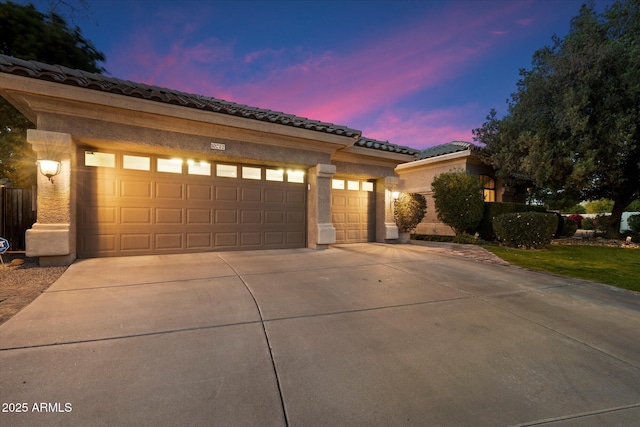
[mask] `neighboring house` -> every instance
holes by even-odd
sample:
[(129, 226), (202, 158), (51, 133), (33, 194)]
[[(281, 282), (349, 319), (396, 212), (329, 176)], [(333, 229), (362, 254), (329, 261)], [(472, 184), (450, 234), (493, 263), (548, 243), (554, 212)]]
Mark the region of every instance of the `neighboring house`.
[(524, 202), (525, 192), (506, 186), (496, 177), (493, 169), (489, 166), (482, 162), (478, 154), (480, 148), (468, 142), (454, 141), (449, 143), (428, 148), (420, 152), (415, 161), (398, 165), (395, 170), (399, 177), (398, 191), (423, 194), (427, 200), (427, 214), (415, 232), (419, 234), (444, 235), (454, 235), (452, 228), (439, 221), (436, 214), (431, 186), (433, 179), (440, 174), (450, 172), (465, 172), (477, 176), (484, 188), (485, 202)]
[(398, 182), (393, 169), (399, 164), (414, 160), (419, 150), (364, 138), (359, 130), (291, 115), (61, 67), (0, 55), (0, 94), (38, 126), (26, 136), (40, 160), (60, 161), (59, 173), (50, 179), (38, 173), (38, 220), (26, 235), (27, 256), (38, 256), (42, 265), (70, 264), (75, 258), (278, 248), (323, 248), (335, 243), (395, 241), (398, 231), (393, 221), (392, 190)]

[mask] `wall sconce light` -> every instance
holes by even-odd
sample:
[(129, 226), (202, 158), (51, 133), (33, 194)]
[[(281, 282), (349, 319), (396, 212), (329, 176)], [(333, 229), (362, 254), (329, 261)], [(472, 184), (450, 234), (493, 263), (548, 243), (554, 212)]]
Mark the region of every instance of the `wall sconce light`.
[(53, 185), (53, 177), (57, 175), (61, 172), (61, 164), (59, 161), (49, 160), (37, 160), (37, 164), (41, 174), (49, 179), (49, 180)]
[(394, 200), (398, 198), (400, 194), (400, 192), (396, 191), (392, 191), (391, 195)]

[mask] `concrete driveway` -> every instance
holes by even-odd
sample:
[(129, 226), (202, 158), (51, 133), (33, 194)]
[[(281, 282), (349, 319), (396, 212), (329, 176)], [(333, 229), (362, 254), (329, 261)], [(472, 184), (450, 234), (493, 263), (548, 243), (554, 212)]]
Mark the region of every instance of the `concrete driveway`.
[(496, 426), (521, 425), (578, 426), (636, 426), (640, 417), (640, 295), (582, 281), (471, 260), (433, 248), (410, 245), (357, 244), (334, 247), (325, 251), (293, 250), (134, 257), (78, 261), (43, 295), (0, 328), (0, 425), (7, 426), (396, 426)]

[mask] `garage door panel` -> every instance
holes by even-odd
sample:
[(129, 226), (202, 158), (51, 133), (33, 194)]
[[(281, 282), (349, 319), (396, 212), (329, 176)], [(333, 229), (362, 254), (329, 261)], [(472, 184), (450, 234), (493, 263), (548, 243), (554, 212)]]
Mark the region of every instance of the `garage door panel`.
[(242, 210), (241, 213), (241, 223), (244, 224), (262, 224), (263, 221), (262, 216), (262, 211), (248, 210)]
[(284, 212), (280, 211), (265, 211), (265, 224), (284, 224)]
[(179, 208), (156, 208), (155, 213), (156, 211), (155, 223), (158, 224), (168, 225), (169, 224), (183, 224), (183, 210)]
[(151, 208), (128, 207), (120, 208), (121, 220), (121, 224), (138, 224), (149, 225), (152, 223)]
[(287, 202), (287, 203), (291, 204), (295, 203), (297, 204), (304, 205), (305, 201), (306, 192), (302, 190), (290, 190), (286, 192)]
[(211, 186), (207, 185), (202, 185), (188, 184), (186, 190), (187, 200), (192, 201), (190, 200), (197, 201), (212, 201), (212, 190)]
[(235, 210), (221, 210), (219, 209), (215, 211), (215, 224), (237, 224), (238, 212)]
[(212, 233), (203, 232), (205, 233), (186, 233), (186, 249), (198, 249), (211, 248), (213, 247), (212, 242)]
[(84, 233), (79, 236), (79, 248), (81, 253), (87, 253), (94, 254), (113, 253), (117, 250), (117, 236), (115, 233), (111, 234), (86, 234)]
[(254, 203), (258, 203), (262, 201), (262, 189), (258, 188), (242, 188), (241, 191), (241, 201), (244, 202)]
[(221, 233), (214, 233), (214, 243), (216, 247), (224, 248), (227, 247), (237, 247), (238, 238), (237, 233), (228, 233), (225, 232)]
[(148, 251), (152, 249), (152, 233), (122, 233), (120, 236), (120, 251), (124, 252), (131, 251)]
[(332, 194), (332, 207), (344, 207), (347, 205), (346, 202), (346, 196), (342, 195)]
[(80, 225), (115, 225), (117, 222), (117, 207), (113, 206), (84, 206), (80, 208), (79, 217), (79, 221)]
[(264, 233), (265, 237), (265, 245), (281, 245), (285, 243), (285, 236), (283, 232), (266, 232)]
[(250, 246), (254, 246), (258, 247), (262, 245), (262, 232), (250, 232), (248, 233), (241, 233), (241, 245), (244, 247)]
[(117, 183), (116, 179), (98, 179), (91, 178), (80, 181), (81, 190), (86, 197), (96, 196), (100, 196), (113, 197), (117, 196)]
[(180, 233), (168, 233), (164, 234), (155, 234), (155, 249), (164, 250), (177, 250), (183, 248), (183, 235)]
[(295, 232), (291, 231), (293, 232), (287, 232), (287, 243), (290, 244), (296, 244), (303, 245), (305, 242), (305, 234), (302, 232)]
[(183, 196), (183, 185), (178, 183), (170, 183), (156, 182), (156, 198), (161, 199), (169, 199), (173, 200), (178, 201), (182, 200)]
[(152, 182), (148, 181), (140, 181), (122, 180), (120, 183), (120, 197), (127, 198), (147, 198), (147, 199), (152, 197)]
[(290, 212), (290, 211), (286, 213), (287, 217), (287, 224), (300, 224), (304, 223), (305, 217), (305, 213), (303, 212)]
[[(189, 174), (190, 168), (183, 168), (182, 173), (171, 174), (152, 171), (149, 167), (137, 169), (122, 169), (123, 158), (116, 155), (115, 164), (107, 166), (78, 166), (78, 254), (80, 258), (87, 257), (189, 252), (213, 250), (227, 250), (304, 247), (306, 243), (306, 184), (266, 180), (267, 174), (262, 169), (259, 180), (216, 176), (218, 170), (212, 165), (212, 175)], [(156, 165), (155, 157), (146, 155), (151, 159), (148, 164)], [(84, 153), (79, 153), (78, 159), (84, 158)]]
[(229, 187), (217, 186), (215, 189), (215, 201), (227, 201), (238, 202), (238, 189), (235, 187)]

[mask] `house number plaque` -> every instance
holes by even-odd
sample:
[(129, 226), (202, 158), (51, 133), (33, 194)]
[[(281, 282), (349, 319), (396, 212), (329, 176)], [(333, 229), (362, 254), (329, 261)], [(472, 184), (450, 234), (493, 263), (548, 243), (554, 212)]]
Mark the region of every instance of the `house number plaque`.
[(226, 149), (226, 145), (222, 143), (211, 143), (211, 145), (210, 145), (212, 150), (216, 150), (225, 151)]

